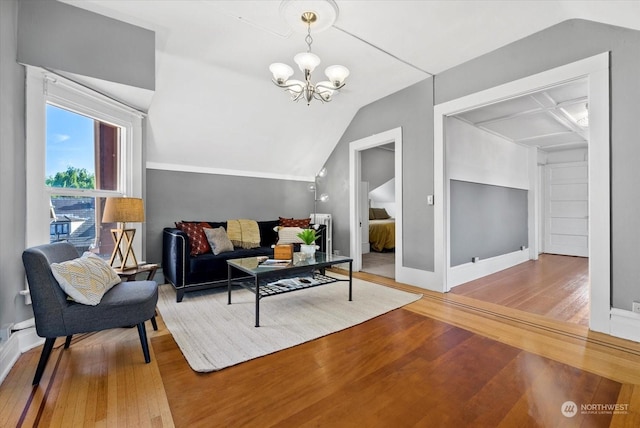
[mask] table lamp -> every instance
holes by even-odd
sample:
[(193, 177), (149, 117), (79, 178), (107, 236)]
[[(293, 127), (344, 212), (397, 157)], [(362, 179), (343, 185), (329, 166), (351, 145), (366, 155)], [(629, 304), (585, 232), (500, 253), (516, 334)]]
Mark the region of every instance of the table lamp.
[[(126, 223), (131, 222), (145, 222), (143, 200), (140, 198), (118, 197), (107, 197), (102, 219), (102, 223), (120, 223), (120, 228), (111, 230), (112, 237), (115, 243), (115, 246), (110, 261), (110, 265), (115, 268), (114, 264), (117, 257), (122, 261), (118, 269), (123, 270), (129, 267), (137, 267), (138, 263), (132, 245), (136, 230), (126, 228)], [(125, 251), (123, 255), (121, 246), (124, 240)], [(127, 266), (128, 261), (130, 261), (135, 264)]]

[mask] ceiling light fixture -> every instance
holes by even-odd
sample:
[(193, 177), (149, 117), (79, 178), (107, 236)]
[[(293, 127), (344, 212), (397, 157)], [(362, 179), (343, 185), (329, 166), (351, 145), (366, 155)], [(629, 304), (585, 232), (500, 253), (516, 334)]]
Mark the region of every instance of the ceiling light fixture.
[(273, 83), (290, 93), (293, 101), (298, 101), (303, 97), (307, 102), (307, 106), (314, 99), (324, 102), (328, 102), (332, 100), (334, 92), (345, 86), (345, 79), (349, 76), (349, 71), (346, 67), (339, 65), (333, 65), (326, 68), (325, 71), (328, 81), (321, 81), (314, 85), (311, 81), (311, 75), (315, 69), (321, 62), (319, 57), (311, 52), (311, 45), (313, 42), (311, 35), (311, 24), (318, 20), (318, 15), (314, 12), (307, 11), (302, 13), (301, 18), (303, 22), (307, 25), (307, 35), (304, 40), (307, 44), (307, 52), (298, 53), (293, 59), (304, 75), (304, 81), (289, 79), (295, 72), (289, 65), (282, 63), (274, 63), (270, 65), (269, 69), (273, 75)]

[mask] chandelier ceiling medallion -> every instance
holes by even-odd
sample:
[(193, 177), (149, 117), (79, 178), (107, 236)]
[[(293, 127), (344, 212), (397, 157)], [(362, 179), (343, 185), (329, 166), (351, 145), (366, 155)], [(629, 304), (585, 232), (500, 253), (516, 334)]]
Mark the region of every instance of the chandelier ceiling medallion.
[[(308, 106), (313, 99), (323, 102), (332, 101), (333, 93), (345, 86), (345, 80), (349, 74), (349, 70), (341, 65), (333, 65), (326, 68), (325, 74), (329, 80), (313, 84), (311, 80), (312, 73), (321, 62), (319, 57), (311, 52), (311, 45), (313, 41), (311, 34), (311, 26), (317, 24), (320, 17), (318, 12), (308, 10), (296, 11), (297, 3), (310, 3), (303, 2), (283, 1), (280, 11), (287, 20), (292, 20), (292, 14), (300, 13), (296, 19), (299, 25), (300, 21), (306, 25), (307, 34), (305, 40), (308, 50), (294, 56), (294, 61), (303, 73), (304, 81), (289, 78), (294, 74), (294, 70), (288, 65), (283, 63), (274, 63), (270, 65), (269, 69), (273, 75), (272, 83), (284, 89), (290, 94), (293, 101), (306, 100)], [(337, 7), (333, 0), (321, 2), (330, 17), (319, 24), (324, 29), (333, 24), (337, 15)]]

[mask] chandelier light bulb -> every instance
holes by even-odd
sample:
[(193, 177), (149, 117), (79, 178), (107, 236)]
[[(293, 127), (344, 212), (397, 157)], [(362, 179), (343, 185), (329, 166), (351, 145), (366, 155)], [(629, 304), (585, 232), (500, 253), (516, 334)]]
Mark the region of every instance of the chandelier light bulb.
[(326, 177), (328, 172), (326, 167), (324, 167), (318, 172), (317, 176), (321, 178)]
[(326, 193), (324, 193), (320, 195), (319, 200), (322, 202), (327, 202), (329, 198), (329, 195)]

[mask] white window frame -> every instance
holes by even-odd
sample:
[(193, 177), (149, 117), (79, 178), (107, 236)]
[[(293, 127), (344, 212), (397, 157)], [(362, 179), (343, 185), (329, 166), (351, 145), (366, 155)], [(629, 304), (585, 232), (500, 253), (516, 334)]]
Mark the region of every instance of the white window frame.
[[(121, 158), (119, 162), (118, 191), (74, 189), (65, 189), (64, 194), (90, 195), (94, 197), (120, 196), (143, 197), (142, 126), (143, 113), (130, 108), (92, 90), (46, 70), (36, 67), (27, 66), (26, 91), (26, 200), (27, 221), (25, 244), (26, 248), (50, 242), (49, 213), (50, 196), (56, 194), (61, 194), (60, 189), (46, 186), (46, 107), (48, 103), (66, 109), (121, 127), (123, 131), (121, 139)], [(135, 253), (142, 254), (142, 239), (137, 239), (133, 244)], [(138, 229), (136, 235), (142, 236), (142, 224), (133, 223), (127, 226)]]

